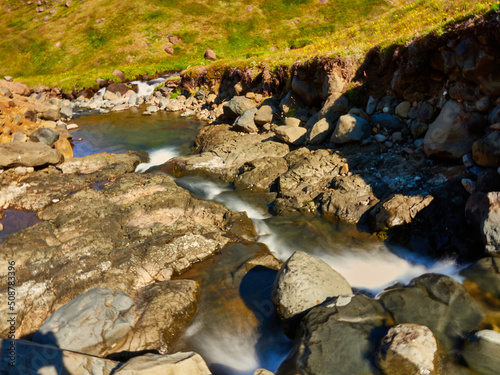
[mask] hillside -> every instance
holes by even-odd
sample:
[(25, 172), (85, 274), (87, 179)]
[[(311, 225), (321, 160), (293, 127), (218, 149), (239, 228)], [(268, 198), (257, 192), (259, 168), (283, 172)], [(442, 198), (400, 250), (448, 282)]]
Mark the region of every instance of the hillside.
[(220, 0), (184, 1), (177, 0), (127, 1), (112, 0), (38, 1), (13, 1), (1, 0), (0, 45), (0, 76), (9, 75), (30, 85), (41, 83), (69, 88), (76, 86), (92, 85), (97, 77), (108, 78), (114, 68), (122, 69), (129, 77), (139, 74), (152, 74), (156, 72), (206, 64), (203, 55), (206, 48), (214, 49), (219, 59), (217, 64), (234, 65), (250, 65), (264, 62), (271, 65), (284, 64), (315, 56), (333, 56), (365, 52), (374, 45), (386, 46), (393, 42), (403, 42), (472, 14), (479, 14), (491, 9), (491, 2), (483, 0), (420, 0), (415, 2), (372, 0), (258, 0), (251, 2)]

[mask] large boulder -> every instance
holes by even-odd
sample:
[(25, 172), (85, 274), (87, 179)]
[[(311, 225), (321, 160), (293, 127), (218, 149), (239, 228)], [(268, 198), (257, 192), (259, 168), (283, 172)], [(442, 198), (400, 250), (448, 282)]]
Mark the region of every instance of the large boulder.
[(496, 130), (489, 133), (479, 140), (473, 143), (472, 148), (472, 153), (474, 161), (481, 167), (496, 167), (500, 166), (500, 131)]
[(254, 118), (257, 111), (257, 108), (254, 107), (245, 111), (244, 113), (237, 118), (233, 124), (233, 128), (234, 130), (246, 133), (257, 133), (258, 129), (255, 123)]
[(296, 76), (294, 76), (291, 85), (292, 89), (308, 106), (313, 104), (321, 99), (321, 94), (317, 88), (314, 82), (310, 80), (305, 81), (300, 79)]
[(247, 190), (258, 193), (265, 193), (270, 191), (276, 187), (277, 179), (288, 170), (288, 166), (284, 158), (280, 157), (263, 157), (244, 164), (242, 170), (234, 184), (236, 189)]
[(59, 164), (63, 159), (62, 155), (45, 143), (37, 142), (13, 142), (11, 143), (4, 143), (0, 144), (0, 168), (8, 168), (20, 166), (29, 167), (36, 167), (51, 164)]
[(192, 352), (178, 353), (161, 355), (153, 354), (146, 354), (132, 359), (128, 361), (113, 374), (118, 375), (185, 375), (210, 375), (211, 373), (206, 364), (199, 354)]
[(123, 83), (114, 83), (107, 86), (106, 90), (111, 92), (115, 94), (120, 93), (121, 95), (125, 95), (128, 91), (132, 89), (131, 87)]
[(420, 211), (427, 207), (433, 200), (433, 196), (429, 195), (423, 196), (419, 195), (411, 196), (407, 196), (400, 194), (393, 194), (378, 204), (370, 213), (370, 219), (375, 230), (380, 231), (397, 226), (410, 223)]
[(298, 321), (307, 311), (321, 303), (330, 297), (335, 297), (343, 295), (352, 295), (352, 290), (345, 278), (320, 259), (315, 258), (301, 251), (296, 251), (292, 255), (283, 265), (277, 275), (273, 287), (273, 303), (277, 310), (280, 317), (283, 321), (287, 334), (292, 335)]
[(74, 173), (83, 174), (90, 174), (107, 169), (119, 170), (123, 173), (128, 173), (134, 170), (141, 161), (140, 157), (135, 154), (118, 154), (98, 153), (100, 154), (89, 155), (84, 157), (65, 160), (62, 164), (57, 167), (65, 174), (70, 174)]
[(228, 102), (223, 105), (224, 115), (230, 119), (235, 119), (240, 116), (246, 111), (255, 107), (256, 107), (256, 103), (249, 99), (243, 96), (235, 96)]
[(339, 375), (370, 374), (380, 374), (375, 359), (378, 349), (377, 344), (383, 337), (390, 318), (379, 301), (371, 299), (362, 295), (356, 295), (328, 300), (320, 306), (313, 308), (304, 318), (293, 350), (277, 371), (277, 375), (304, 374), (326, 375), (334, 373)]
[(0, 87), (7, 88), (11, 92), (14, 94), (18, 95), (27, 96), (31, 95), (32, 91), (28, 86), (19, 82), (15, 82), (9, 81), (2, 79), (0, 79)]
[(346, 115), (340, 116), (334, 131), (331, 137), (331, 142), (335, 144), (342, 144), (344, 143), (360, 141), (369, 135), (370, 130), (368, 121), (354, 115)]
[(307, 143), (312, 144), (320, 144), (327, 140), (331, 135), (335, 128), (335, 124), (330, 122), (325, 117), (315, 123), (309, 130), (306, 137)]
[(100, 288), (95, 288), (77, 297), (57, 310), (51, 315), (34, 335), (33, 341), (42, 344), (55, 346), (67, 350), (99, 356), (105, 356), (111, 349), (125, 338), (132, 328), (135, 315), (135, 305), (131, 297), (123, 292)]
[(469, 197), (466, 206), (466, 213), (469, 219), (475, 224), (479, 231), (487, 252), (494, 254), (500, 252), (500, 192), (492, 192), (486, 193), (480, 192), (476, 192)]
[(271, 123), (273, 120), (274, 116), (278, 114), (279, 110), (277, 106), (264, 104), (259, 108), (255, 114), (254, 120), (257, 125), (264, 125), (267, 123)]
[(470, 367), (480, 375), (496, 375), (499, 373), (500, 365), (500, 333), (492, 330), (482, 330), (471, 335), (464, 344), (463, 353), (464, 359)]
[(485, 314), (480, 306), (467, 292), (463, 286), (448, 276), (433, 274), (425, 274), (417, 278), (413, 279), (407, 287), (396, 286), (381, 293), (379, 298), (386, 310), (390, 312), (396, 324), (409, 323), (414, 323), (426, 326), (430, 329), (438, 339), (440, 344), (449, 352), (456, 350), (462, 344), (465, 336), (481, 328)]
[(48, 128), (38, 128), (30, 134), (29, 139), (33, 142), (42, 142), (47, 144), (51, 147), (53, 147), (55, 143), (56, 143), (60, 136), (58, 132), (52, 129)]
[(306, 137), (307, 129), (302, 127), (292, 126), (282, 125), (284, 126), (279, 126), (274, 130), (278, 138), (288, 144), (297, 146), (301, 145), (305, 143)]
[(460, 274), (468, 280), (477, 284), (480, 290), (489, 293), (499, 300), (500, 298), (500, 259), (497, 257), (487, 257), (479, 260), (461, 271)]
[(471, 150), (474, 139), (473, 135), (469, 131), (470, 127), (467, 120), (467, 116), (463, 109), (462, 105), (456, 101), (451, 100), (446, 103), (438, 116), (434, 122), (430, 124), (429, 128), (424, 138), (424, 148), (427, 155), (445, 158), (460, 158)]
[(326, 77), (323, 83), (322, 90), (322, 95), (323, 99), (327, 98), (331, 95), (335, 93), (339, 93), (343, 92), (344, 88), (344, 83), (342, 79), (337, 73), (333, 72), (330, 72)]
[(339, 117), (347, 113), (349, 109), (348, 99), (340, 93), (332, 93), (326, 100), (323, 106), (318, 115), (318, 119), (327, 118), (330, 122), (335, 123)]
[(391, 328), (383, 340), (380, 352), (379, 359), (380, 367), (385, 375), (433, 374), (436, 374), (438, 369), (438, 349), (436, 340), (431, 330), (427, 327), (416, 324), (401, 324)]

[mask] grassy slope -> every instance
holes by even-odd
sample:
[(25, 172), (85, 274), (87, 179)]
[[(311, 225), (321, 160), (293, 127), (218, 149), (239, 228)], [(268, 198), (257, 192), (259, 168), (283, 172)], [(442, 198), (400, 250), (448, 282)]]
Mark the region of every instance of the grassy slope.
[[(423, 33), (438, 29), (447, 23), (470, 14), (479, 14), (491, 9), (491, 2), (484, 0), (417, 0), (409, 4), (402, 0), (329, 0), (325, 5), (316, 0), (255, 0), (250, 3), (237, 0), (82, 0), (75, 0), (69, 8), (55, 1), (40, 14), (35, 13), (36, 2), (28, 6), (25, 1), (0, 0), (0, 75), (11, 75), (31, 85), (41, 83), (66, 87), (92, 85), (96, 77), (109, 78), (113, 68), (123, 69), (128, 76), (205, 64), (203, 53), (206, 48), (214, 49), (221, 60), (216, 64), (249, 65), (264, 62), (271, 65), (286, 64), (315, 56), (331, 56), (365, 52), (375, 45), (385, 46), (395, 41), (403, 42)], [(170, 57), (162, 49), (169, 35), (177, 35), (183, 39), (183, 43), (174, 47), (175, 55)], [(43, 23), (43, 17), (49, 15), (49, 9), (56, 12), (49, 21)], [(276, 52), (269, 51), (271, 46), (276, 47)], [(251, 3), (254, 10), (246, 10)], [(102, 18), (106, 20), (102, 23), (95, 22)]]

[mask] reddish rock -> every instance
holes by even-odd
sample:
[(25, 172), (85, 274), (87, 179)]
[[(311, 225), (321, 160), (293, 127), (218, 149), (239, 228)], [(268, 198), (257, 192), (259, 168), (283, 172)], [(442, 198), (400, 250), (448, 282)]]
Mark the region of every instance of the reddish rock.
[(207, 60), (213, 61), (217, 60), (217, 58), (216, 54), (213, 50), (209, 49), (208, 48), (205, 52), (204, 57)]
[(117, 69), (116, 69), (112, 72), (112, 76), (113, 75), (119, 78), (122, 82), (126, 80), (125, 78), (125, 74), (121, 71)]

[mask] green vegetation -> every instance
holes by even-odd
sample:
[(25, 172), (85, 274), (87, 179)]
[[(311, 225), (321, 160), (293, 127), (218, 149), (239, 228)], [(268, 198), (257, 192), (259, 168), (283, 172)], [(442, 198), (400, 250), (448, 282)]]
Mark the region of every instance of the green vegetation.
[[(491, 10), (498, 10), (500, 4), (484, 0), (416, 0), (408, 4), (403, 0), (329, 0), (325, 5), (316, 0), (255, 0), (251, 6), (240, 0), (187, 0), (134, 0), (125, 2), (116, 0), (96, 0), (76, 1), (68, 8), (62, 3), (54, 2), (41, 13), (36, 13), (36, 1), (29, 5), (24, 2), (0, 0), (2, 14), (0, 48), (0, 76), (9, 75), (28, 84), (60, 85), (66, 89), (92, 85), (97, 77), (110, 78), (114, 68), (121, 69), (131, 78), (138, 74), (153, 74), (158, 71), (183, 69), (208, 64), (202, 57), (206, 48), (216, 50), (219, 60), (212, 66), (220, 71), (229, 66), (267, 66), (272, 67), (318, 56), (329, 57), (357, 54), (361, 56), (370, 48), (377, 45), (384, 48), (395, 42), (406, 43), (415, 37), (434, 31), (440, 32), (445, 25), (472, 15), (479, 15)], [(182, 38), (182, 43), (174, 46), (174, 56), (166, 54), (162, 48), (171, 34)], [(48, 15), (50, 19), (42, 21)]]

